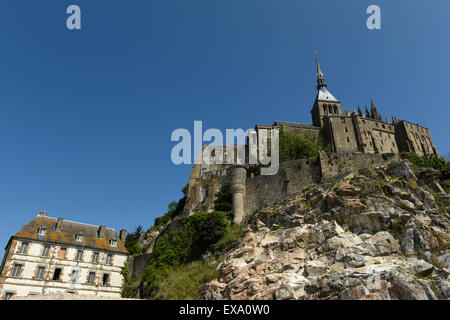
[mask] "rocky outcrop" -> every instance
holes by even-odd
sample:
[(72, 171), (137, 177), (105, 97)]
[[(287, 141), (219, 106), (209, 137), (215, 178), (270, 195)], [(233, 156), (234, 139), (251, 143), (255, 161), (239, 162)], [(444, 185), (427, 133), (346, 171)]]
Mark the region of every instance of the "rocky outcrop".
[(219, 278), (204, 285), (202, 292), (205, 299), (449, 299), (450, 240), (449, 208), (444, 199), (428, 186), (430, 181), (423, 185), (406, 161), (396, 161), (387, 166), (371, 169), (363, 169), (346, 177), (334, 185), (307, 188), (297, 196), (265, 208), (252, 216), (244, 237), (230, 250), (218, 258), (220, 274)]

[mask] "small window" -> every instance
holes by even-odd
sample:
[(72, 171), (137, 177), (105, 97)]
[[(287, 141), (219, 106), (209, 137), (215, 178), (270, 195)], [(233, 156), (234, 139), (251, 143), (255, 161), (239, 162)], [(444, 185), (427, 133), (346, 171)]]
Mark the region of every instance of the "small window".
[(375, 123), (377, 128), (378, 126), (379, 128), (379, 124), (377, 123)]
[(52, 281), (59, 281), (60, 279), (62, 269), (60, 268), (55, 268), (54, 274), (52, 279), (54, 280)]
[(99, 254), (98, 252), (94, 252), (92, 258), (92, 263), (98, 263)]
[(382, 128), (385, 128), (385, 126), (386, 125), (382, 124)]
[(83, 237), (84, 238), (82, 234), (77, 234), (76, 237), (76, 241), (80, 241), (79, 242), (83, 241)]
[(27, 252), (28, 247), (29, 243), (27, 242), (22, 242), (22, 244), (20, 248), (19, 254), (26, 254)]
[(78, 270), (73, 270), (72, 272), (71, 279), (71, 283), (77, 283), (79, 272)]
[(4, 300), (9, 300), (14, 296), (14, 292), (5, 292)]
[(41, 236), (45, 236), (46, 234), (46, 229), (44, 227), (40, 227), (38, 230), (38, 235)]
[(45, 268), (44, 266), (39, 266), (37, 270), (36, 277), (37, 280), (42, 280), (44, 276)]
[(392, 142), (392, 144), (395, 148), (395, 142)]
[(42, 257), (48, 257), (49, 255), (50, 247), (49, 245), (45, 245), (42, 253)]
[(83, 254), (83, 250), (77, 250), (77, 252), (75, 260), (77, 261), (81, 261), (82, 259)]
[(347, 142), (350, 143), (350, 140), (348, 136), (347, 138)]
[(343, 116), (341, 119), (342, 124), (343, 123), (347, 122), (346, 121), (346, 120)]
[(108, 254), (106, 258), (106, 260), (105, 264), (107, 265), (111, 265), (112, 261), (112, 254)]
[(346, 126), (345, 128), (345, 132), (348, 132), (348, 128)]
[(14, 277), (19, 277), (23, 266), (22, 264), (17, 264), (17, 262), (14, 266), (13, 271), (11, 276)]
[(117, 240), (113, 239), (110, 240), (110, 245), (115, 247), (116, 245), (117, 247)]
[(109, 274), (105, 273), (104, 275), (103, 273), (102, 284), (103, 286), (107, 286), (109, 281)]
[(363, 124), (365, 124), (367, 122), (364, 120), (362, 120)]
[(94, 284), (95, 276), (95, 272), (89, 272), (88, 280), (87, 283), (90, 284)]

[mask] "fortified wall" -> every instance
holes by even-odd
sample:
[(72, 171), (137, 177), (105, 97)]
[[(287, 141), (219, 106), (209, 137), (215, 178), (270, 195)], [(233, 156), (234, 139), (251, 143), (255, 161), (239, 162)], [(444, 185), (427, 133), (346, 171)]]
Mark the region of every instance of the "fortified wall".
[[(279, 171), (274, 175), (259, 175), (247, 165), (228, 166), (216, 172), (221, 174), (214, 177), (212, 171), (203, 176), (197, 175), (191, 178), (189, 182), (188, 201), (183, 214), (190, 215), (202, 211), (214, 211), (214, 202), (217, 192), (225, 185), (229, 183), (232, 196), (233, 210), (235, 214), (235, 222), (241, 222), (245, 216), (270, 204), (299, 193), (307, 186), (313, 184), (325, 183), (342, 178), (358, 169), (383, 165), (399, 158), (395, 155), (365, 154), (361, 153), (345, 154), (328, 154), (320, 151), (318, 158), (295, 160), (280, 163)], [(197, 169), (192, 171), (196, 174)]]

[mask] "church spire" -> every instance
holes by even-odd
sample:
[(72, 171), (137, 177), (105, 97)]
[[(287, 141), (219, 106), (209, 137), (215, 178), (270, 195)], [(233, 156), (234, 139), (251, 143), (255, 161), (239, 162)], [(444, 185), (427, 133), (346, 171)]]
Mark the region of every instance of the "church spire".
[(317, 71), (317, 88), (318, 90), (323, 87), (327, 87), (327, 85), (326, 85), (323, 72), (321, 70), (317, 54), (319, 53), (316, 50), (315, 52), (316, 59)]

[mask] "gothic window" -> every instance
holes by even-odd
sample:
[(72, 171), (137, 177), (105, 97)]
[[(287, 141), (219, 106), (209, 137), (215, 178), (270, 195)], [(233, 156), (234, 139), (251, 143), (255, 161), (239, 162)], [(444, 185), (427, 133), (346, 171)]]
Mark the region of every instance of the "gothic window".
[(346, 126), (345, 128), (345, 132), (348, 132), (348, 128)]
[(337, 114), (338, 114), (338, 111), (337, 106), (334, 106), (334, 113)]
[(350, 140), (348, 136), (347, 138), (347, 142), (350, 143)]
[(323, 105), (323, 110), (326, 115), (327, 113), (327, 106), (325, 105)]
[(331, 114), (333, 113), (332, 108), (332, 106), (330, 105), (328, 105), (330, 115)]

